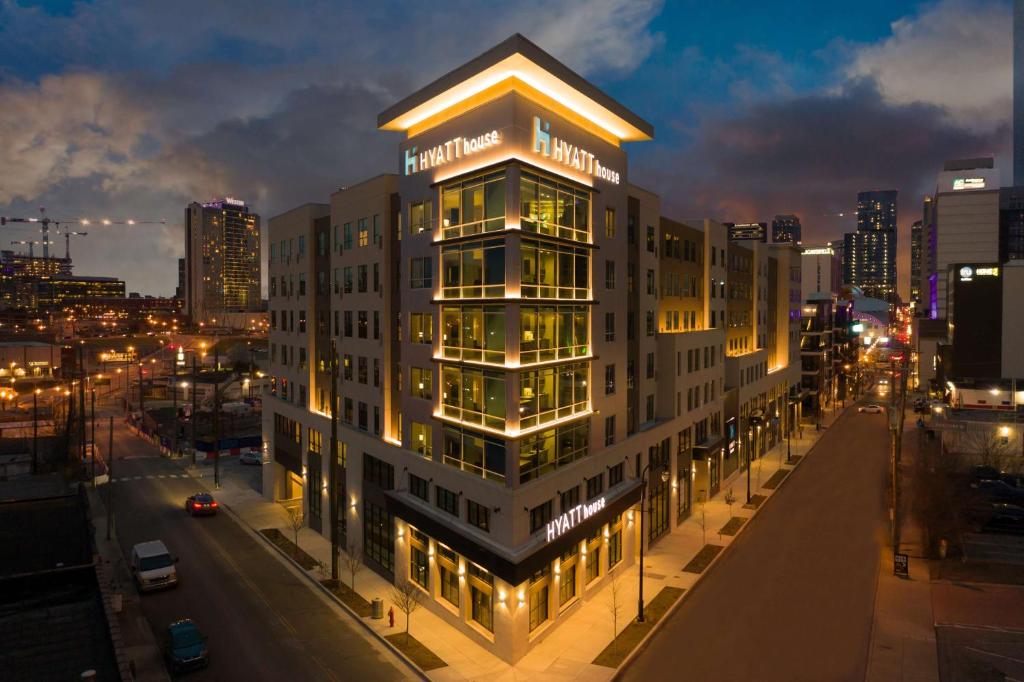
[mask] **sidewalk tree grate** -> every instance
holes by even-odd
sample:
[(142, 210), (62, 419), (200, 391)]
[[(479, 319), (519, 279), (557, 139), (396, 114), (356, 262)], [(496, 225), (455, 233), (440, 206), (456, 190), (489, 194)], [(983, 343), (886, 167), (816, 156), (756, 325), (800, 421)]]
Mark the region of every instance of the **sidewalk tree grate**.
[(752, 509), (756, 510), (767, 498), (763, 495), (756, 494), (751, 496), (751, 500), (749, 504), (745, 504), (743, 508), (746, 509)]
[(302, 566), (305, 570), (312, 570), (318, 566), (317, 561), (311, 556), (303, 550), (295, 545), (293, 541), (289, 539), (277, 528), (268, 528), (258, 531), (263, 535), (271, 542), (282, 550), (290, 557)]
[(799, 463), (803, 456), (801, 455), (792, 455), (789, 462), (791, 464), (794, 466)]
[(747, 519), (743, 517), (732, 517), (727, 523), (719, 532), (720, 535), (732, 536), (736, 535)]
[(332, 579), (325, 579), (320, 582), (325, 587), (362, 618), (366, 618), (372, 616), (372, 608), (370, 603), (364, 598), (347, 585), (339, 581)]
[(700, 574), (708, 567), (713, 560), (722, 550), (724, 546), (711, 544), (706, 544), (681, 571)]
[(762, 487), (766, 489), (773, 490), (779, 486), (788, 474), (788, 470), (782, 469), (776, 471)]
[(638, 623), (634, 618), (594, 660), (593, 664), (616, 669), (622, 662), (644, 638), (677, 600), (681, 597), (685, 590), (681, 588), (671, 587), (665, 587), (644, 607), (645, 619), (644, 623)]
[(428, 671), (448, 666), (447, 663), (413, 637), (405, 632), (386, 635), (385, 638), (424, 671)]

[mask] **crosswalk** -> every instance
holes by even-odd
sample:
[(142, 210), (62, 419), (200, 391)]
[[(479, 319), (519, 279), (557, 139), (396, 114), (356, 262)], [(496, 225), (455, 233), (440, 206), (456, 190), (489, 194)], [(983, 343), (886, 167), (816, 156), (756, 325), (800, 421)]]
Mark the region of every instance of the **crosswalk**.
[(149, 479), (173, 479), (177, 478), (184, 479), (191, 478), (188, 474), (181, 473), (183, 474), (158, 474), (140, 475), (109, 478), (111, 483), (134, 481)]

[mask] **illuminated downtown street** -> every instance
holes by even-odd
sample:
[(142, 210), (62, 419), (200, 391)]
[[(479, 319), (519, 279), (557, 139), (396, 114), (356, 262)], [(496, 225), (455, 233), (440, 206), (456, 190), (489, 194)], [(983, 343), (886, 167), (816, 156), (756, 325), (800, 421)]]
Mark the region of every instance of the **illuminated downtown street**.
[[(396, 680), (406, 675), (394, 660), (346, 614), (320, 594), (227, 513), (194, 518), (184, 513), (184, 498), (202, 488), (176, 464), (159, 455), (155, 448), (133, 434), (120, 418), (115, 418), (115, 470), (114, 501), (118, 540), (126, 558), (135, 543), (161, 538), (179, 561), (177, 568), (181, 581), (177, 588), (141, 596), (143, 612), (158, 638), (168, 624), (185, 615), (193, 619), (208, 637), (211, 654), (209, 669), (191, 674), (190, 680)], [(227, 476), (257, 478), (260, 467), (241, 467), (234, 457), (223, 461)]]
[(632, 681), (669, 679), (734, 681), (861, 680), (865, 677), (879, 559), (884, 538), (887, 508), (884, 500), (886, 465), (888, 461), (886, 421), (883, 415), (859, 414), (852, 409), (825, 432), (815, 449), (751, 524), (623, 674), (622, 679)]

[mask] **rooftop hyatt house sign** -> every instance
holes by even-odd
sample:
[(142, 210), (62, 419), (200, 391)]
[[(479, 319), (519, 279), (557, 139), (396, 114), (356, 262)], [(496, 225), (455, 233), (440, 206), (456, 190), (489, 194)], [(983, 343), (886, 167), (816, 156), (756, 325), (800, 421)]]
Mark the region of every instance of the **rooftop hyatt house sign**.
[(535, 115), (533, 119), (531, 148), (533, 152), (592, 176), (617, 185), (620, 181), (620, 173), (602, 165), (599, 159), (592, 153), (576, 145), (570, 144), (565, 140), (551, 135), (549, 122), (543, 120)]
[(418, 172), (438, 167), (491, 148), (501, 144), (502, 140), (501, 134), (496, 130), (491, 131), (474, 137), (456, 137), (421, 151), (415, 145), (405, 151), (404, 160), (404, 174), (408, 176)]

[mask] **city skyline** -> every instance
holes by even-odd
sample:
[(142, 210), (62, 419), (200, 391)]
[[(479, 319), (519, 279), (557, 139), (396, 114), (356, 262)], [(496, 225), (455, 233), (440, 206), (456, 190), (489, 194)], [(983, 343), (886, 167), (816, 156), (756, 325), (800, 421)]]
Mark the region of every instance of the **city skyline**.
[[(550, 28), (551, 20), (525, 12), (488, 17), (492, 28), (455, 49), (416, 39), (387, 56), (369, 48), (343, 48), (317, 40), (295, 53), (312, 16), (325, 24), (361, 26), (384, 35), (430, 22), (414, 13), (388, 27), (389, 9), (367, 12), (322, 7), (300, 16), (264, 7), (262, 16), (280, 19), (274, 36), (223, 9), (180, 27), (193, 40), (176, 41), (173, 50), (141, 27), (177, 19), (93, 4), (1, 9), (5, 69), (0, 86), (11, 105), (0, 116), (9, 141), (0, 178), (0, 215), (34, 215), (41, 204), (60, 216), (164, 218), (168, 225), (96, 231), (75, 251), (78, 271), (124, 278), (130, 291), (170, 295), (176, 282), (176, 259), (182, 255), (181, 204), (226, 195), (246, 196), (256, 212), (268, 217), (387, 167), (389, 135), (366, 135), (372, 115), (424, 80), (457, 64), (461, 56), (517, 29), (624, 103), (645, 113), (662, 133), (651, 146), (630, 145), (634, 183), (665, 197), (668, 216), (758, 222), (780, 212), (801, 215), (805, 243), (822, 243), (852, 229), (856, 192), (889, 185), (901, 191), (900, 273), (909, 273), (909, 220), (945, 158), (992, 153), (1003, 172), (1009, 172), (1010, 3), (867, 3), (855, 15), (791, 5), (765, 22), (789, 21), (802, 28), (783, 48), (768, 36), (726, 21), (723, 9), (609, 2), (586, 11), (593, 28), (589, 38), (567, 38)], [(122, 30), (129, 37), (116, 41), (70, 39), (45, 54), (24, 39), (27, 30), (67, 31), (74, 22), (98, 37)], [(956, 64), (942, 70), (948, 87), (916, 83), (915, 65), (949, 41), (961, 43)], [(708, 27), (699, 37), (681, 36), (673, 30), (682, 20)], [(553, 10), (555, 17), (570, 16), (578, 7), (569, 3)], [(7, 227), (14, 240), (32, 236), (28, 229)], [(68, 98), (84, 98), (85, 107), (62, 106)], [(826, 123), (793, 126), (803, 115)], [(106, 253), (116, 248), (124, 256), (111, 263)], [(22, 141), (35, 138), (46, 157)], [(912, 128), (928, 135), (900, 136)]]

